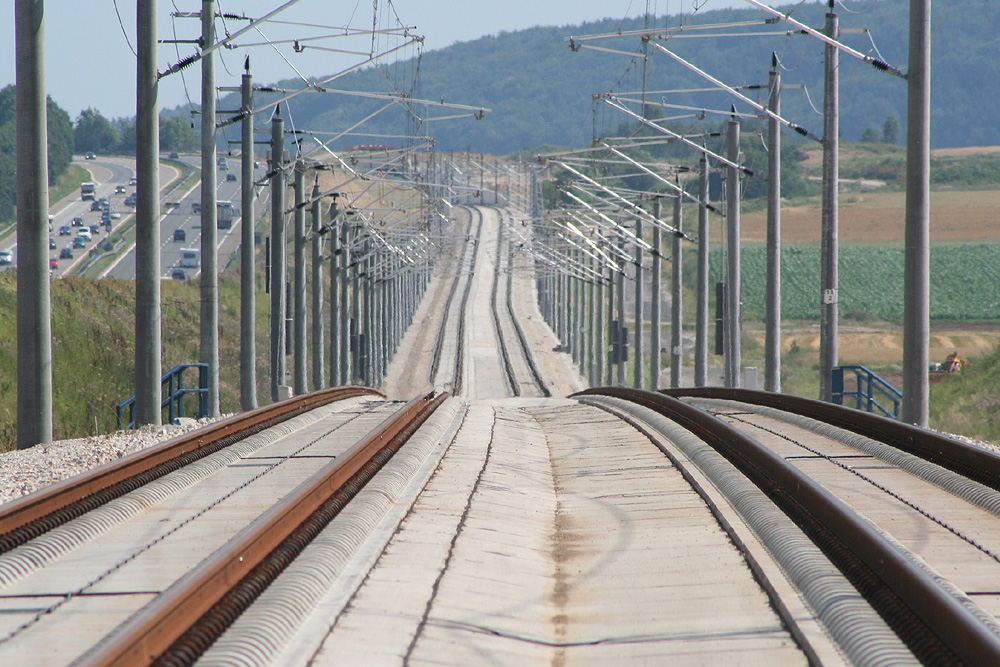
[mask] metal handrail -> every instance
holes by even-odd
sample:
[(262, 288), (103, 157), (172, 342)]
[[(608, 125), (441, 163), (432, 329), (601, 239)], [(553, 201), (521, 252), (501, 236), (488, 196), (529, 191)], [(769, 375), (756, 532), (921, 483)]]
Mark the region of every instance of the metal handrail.
[[(208, 415), (208, 363), (194, 363), (192, 364), (179, 364), (165, 373), (161, 378), (161, 410), (167, 408), (167, 423), (174, 423), (176, 419), (184, 418), (184, 397), (189, 394), (199, 394), (199, 406), (194, 418), (201, 418)], [(118, 404), (116, 408), (117, 428), (134, 428), (135, 422), (134, 413), (135, 395)], [(185, 388), (183, 372), (190, 368), (197, 368), (199, 372), (198, 388)], [(128, 422), (123, 426), (123, 417), (126, 410), (128, 411)]]
[[(863, 366), (837, 366), (832, 369), (832, 402), (843, 406), (845, 397), (854, 397), (856, 409), (878, 414), (898, 419), (902, 395), (898, 390), (871, 370)], [(856, 382), (856, 390), (852, 392), (844, 391), (844, 375), (845, 371), (854, 373)], [(893, 404), (891, 410), (880, 402), (878, 398), (886, 399)]]

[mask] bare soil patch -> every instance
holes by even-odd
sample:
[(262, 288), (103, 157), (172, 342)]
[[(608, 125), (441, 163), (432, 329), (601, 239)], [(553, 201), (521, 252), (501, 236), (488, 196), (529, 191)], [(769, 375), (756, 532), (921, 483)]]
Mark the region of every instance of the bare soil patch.
[[(838, 362), (842, 365), (862, 365), (877, 368), (892, 366), (901, 366), (903, 357), (903, 328), (897, 323), (876, 323), (870, 326), (858, 327), (842, 323), (838, 330)], [(931, 362), (943, 362), (950, 353), (957, 352), (965, 359), (982, 357), (993, 351), (1000, 342), (1000, 324), (932, 324), (929, 348), (929, 358)], [(819, 330), (817, 325), (797, 329), (787, 328), (783, 331), (782, 346), (785, 353), (794, 346), (804, 350), (819, 351)]]
[[(936, 191), (931, 194), (930, 227), (932, 243), (960, 243), (1000, 241), (1000, 190), (986, 191)], [(902, 244), (904, 236), (905, 206), (905, 192), (871, 192), (867, 193), (843, 193), (839, 201), (839, 238), (841, 243)], [(788, 244), (820, 244), (821, 203), (818, 198), (803, 205), (782, 207), (781, 230), (782, 242)], [(744, 243), (761, 244), (766, 243), (766, 211), (758, 211), (742, 216), (742, 235)]]

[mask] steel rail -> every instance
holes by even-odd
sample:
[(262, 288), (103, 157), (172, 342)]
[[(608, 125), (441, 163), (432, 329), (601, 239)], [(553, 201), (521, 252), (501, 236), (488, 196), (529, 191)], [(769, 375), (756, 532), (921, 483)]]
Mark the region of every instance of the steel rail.
[[(508, 269), (506, 279), (506, 308), (516, 336), (529, 371), (542, 396), (551, 397), (551, 391), (542, 377), (523, 329), (515, 313), (513, 305), (514, 250), (510, 240), (507, 240), (507, 257)], [(503, 213), (500, 208), (494, 207), (501, 219), (501, 230), (505, 227), (503, 223)], [(497, 261), (499, 266), (500, 252), (498, 248)]]
[(363, 395), (382, 396), (378, 391), (362, 387), (337, 387), (299, 396), (239, 415), (126, 456), (7, 503), (0, 507), (0, 555), (48, 531), (169, 473), (265, 429), (305, 412), (339, 400)]
[(471, 294), (472, 280), (478, 261), (478, 251), (482, 236), (484, 218), (481, 210), (477, 207), (471, 207), (478, 217), (479, 221), (475, 243), (471, 245), (472, 254), (471, 263), (467, 277), (463, 295), (459, 308), (456, 351), (453, 388), (457, 396), (461, 391), (463, 382), (464, 362), (464, 341), (466, 326), (468, 303)]
[(1000, 492), (1000, 456), (996, 453), (950, 437), (895, 420), (845, 406), (785, 394), (741, 389), (705, 387), (703, 388), (668, 389), (661, 392), (679, 399), (687, 397), (738, 401), (782, 410), (809, 417), (889, 445), (947, 469)]
[(613, 396), (644, 406), (680, 424), (718, 451), (766, 494), (822, 549), (923, 663), (960, 662), (966, 664), (1000, 664), (1000, 639), (955, 598), (894, 546), (878, 531), (827, 490), (756, 440), (706, 412), (663, 393), (613, 387), (587, 389), (572, 396)]
[[(472, 234), (473, 213), (475, 209), (470, 206), (462, 206), (469, 214), (469, 223), (465, 229), (465, 236), (466, 240), (459, 255), (457, 268), (444, 307), (444, 314), (434, 340), (434, 350), (431, 356), (431, 362), (428, 371), (428, 380), (433, 385), (441, 366), (441, 356), (444, 351), (444, 344), (448, 329), (448, 323), (451, 319), (451, 310), (460, 281), (465, 280), (465, 289), (463, 293), (461, 307), (464, 313), (465, 306), (471, 286), (472, 269), (466, 274), (463, 268), (466, 262), (468, 252), (472, 252), (471, 262), (474, 269), (476, 260), (476, 245), (467, 241)], [(455, 377), (451, 389), (457, 394), (461, 386), (461, 362), (463, 315), (459, 313), (459, 338), (457, 342), (457, 347), (455, 365)], [(478, 229), (482, 229), (481, 222)]]
[[(498, 225), (497, 246), (495, 257), (492, 285), (490, 297), (490, 306), (494, 329), (498, 344), (501, 363), (504, 373), (505, 381), (513, 396), (517, 397), (521, 395), (520, 385), (514, 371), (513, 365), (503, 332), (503, 327), (499, 310), (497, 306), (501, 269), (503, 241), (503, 225)], [(509, 304), (509, 293), (506, 298)]]
[(167, 664), (191, 664), (257, 596), (391, 457), (449, 395), (432, 392), (415, 398), (241, 531), (229, 542), (166, 590), (77, 662), (80, 666), (145, 665), (155, 662)]

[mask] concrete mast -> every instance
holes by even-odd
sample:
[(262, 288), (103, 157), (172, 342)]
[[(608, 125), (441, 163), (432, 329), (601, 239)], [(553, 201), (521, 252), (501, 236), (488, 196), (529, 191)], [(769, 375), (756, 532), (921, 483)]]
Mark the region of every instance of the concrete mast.
[(19, 450), (52, 441), (52, 382), (50, 289), (48, 259), (48, 219), (49, 205), (47, 149), (47, 117), (44, 69), (44, 5), (40, 0), (15, 0), (16, 60), (16, 169), (18, 256), (17, 279), (17, 445)]

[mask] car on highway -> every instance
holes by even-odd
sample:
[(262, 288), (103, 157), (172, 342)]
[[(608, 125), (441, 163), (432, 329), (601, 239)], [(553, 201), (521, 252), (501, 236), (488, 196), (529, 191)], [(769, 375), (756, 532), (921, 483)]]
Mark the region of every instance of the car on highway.
[(186, 272), (181, 268), (174, 268), (171, 272), (170, 276), (173, 280), (178, 281), (183, 281), (187, 279)]
[(138, 179), (134, 176), (130, 178), (129, 184), (130, 186), (134, 186), (138, 184)]
[(80, 228), (77, 232), (77, 237), (83, 237), (86, 241), (90, 241), (92, 237), (91, 230), (85, 226), (84, 228)]
[(72, 226), (81, 226), (84, 224), (84, 220), (82, 216), (77, 216), (72, 219)]
[(72, 248), (70, 247), (66, 247), (61, 249), (59, 259), (72, 259), (73, 255)]
[(9, 265), (13, 264), (13, 256), (11, 250), (0, 250), (0, 265)]
[(73, 238), (72, 245), (72, 249), (81, 249), (86, 248), (87, 238), (80, 236), (78, 236)]
[(49, 239), (49, 249), (56, 249), (56, 241), (51, 236)]
[(180, 228), (175, 230), (174, 229), (173, 238), (174, 242), (186, 242), (186, 231)]
[(123, 194), (127, 191), (125, 185), (121, 185), (116, 186), (115, 190), (116, 194)]
[(95, 224), (88, 225), (90, 230), (92, 235), (97, 235), (100, 231), (100, 225), (95, 223)]
[(175, 160), (179, 159), (179, 155), (177, 151), (173, 151), (169, 153), (169, 159), (171, 159)]
[(86, 154), (85, 159), (88, 160), (92, 160), (96, 159), (96, 154), (92, 152)]
[(54, 258), (50, 258), (50, 270), (53, 270), (58, 269), (59, 264), (58, 263), (58, 259), (53, 257)]
[(135, 207), (137, 202), (136, 201), (136, 195), (133, 193), (127, 197), (124, 201), (124, 205), (131, 207)]
[(71, 235), (72, 231), (70, 226), (64, 225), (59, 228), (59, 236), (67, 236)]
[(100, 211), (102, 207), (100, 201), (95, 199), (92, 203), (90, 209), (92, 211)]
[(120, 212), (117, 211), (112, 209), (111, 211), (110, 209), (109, 215), (110, 219), (119, 219), (122, 217)]
[(235, 174), (231, 172), (227, 174), (226, 179), (227, 182), (233, 182), (237, 181), (237, 178)]

